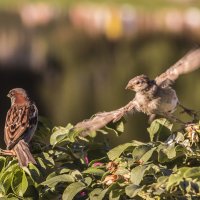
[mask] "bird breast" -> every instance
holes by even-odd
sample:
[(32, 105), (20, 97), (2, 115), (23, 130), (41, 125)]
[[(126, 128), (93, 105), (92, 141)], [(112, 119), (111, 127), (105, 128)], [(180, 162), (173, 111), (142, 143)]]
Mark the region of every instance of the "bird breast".
[(176, 93), (173, 89), (169, 88), (162, 88), (157, 90), (156, 94), (152, 95), (147, 92), (146, 93), (142, 92), (142, 93), (140, 92), (136, 93), (135, 99), (136, 103), (136, 109), (139, 111), (144, 113), (148, 115), (162, 113), (174, 112), (178, 103), (178, 99)]
[(135, 96), (136, 108), (139, 112), (142, 112), (149, 115), (153, 113), (154, 113), (154, 109), (155, 111), (158, 106), (157, 106), (159, 102), (158, 99), (153, 98), (146, 94), (138, 92)]

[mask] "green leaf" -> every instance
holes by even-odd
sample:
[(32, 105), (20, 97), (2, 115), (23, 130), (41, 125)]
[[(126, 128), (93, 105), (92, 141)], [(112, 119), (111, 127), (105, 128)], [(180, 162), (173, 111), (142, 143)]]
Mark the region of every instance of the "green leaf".
[(114, 160), (120, 156), (128, 147), (132, 147), (134, 145), (131, 143), (127, 143), (120, 145), (114, 148), (107, 153), (108, 156), (110, 160)]
[(179, 131), (176, 135), (175, 141), (178, 143), (183, 142), (185, 138), (184, 139), (184, 135), (180, 132)]
[(28, 181), (24, 171), (20, 170), (16, 170), (13, 176), (11, 183), (12, 190), (13, 190), (15, 194), (22, 197), (26, 191), (28, 187)]
[(0, 200), (1, 198), (1, 197), (5, 196), (6, 192), (3, 185), (0, 183)]
[(5, 166), (6, 158), (2, 156), (0, 156), (0, 174), (1, 172), (4, 168)]
[(84, 182), (88, 185), (86, 186), (90, 186), (91, 185), (93, 180), (92, 179), (91, 177), (86, 177), (84, 180)]
[(124, 131), (124, 123), (125, 121), (122, 117), (122, 119), (114, 123), (110, 123), (106, 126), (105, 127), (104, 129), (98, 130), (104, 134), (112, 133), (112, 132), (116, 134), (117, 136), (121, 135)]
[(53, 132), (50, 138), (50, 144), (54, 146), (61, 142), (65, 139), (69, 141), (72, 139), (73, 135), (76, 131), (72, 130), (73, 126), (74, 125), (69, 124), (65, 127), (54, 127)]
[(134, 184), (132, 184), (128, 186), (125, 188), (125, 191), (126, 195), (130, 197), (131, 198), (135, 197), (142, 189), (143, 188), (139, 186)]
[(158, 154), (158, 158), (159, 162), (161, 162), (162, 163), (171, 161), (171, 160), (176, 158), (177, 154), (176, 156), (176, 148), (174, 143), (173, 143), (169, 145), (165, 144), (163, 144), (159, 145), (158, 149), (159, 153)]
[(83, 177), (82, 173), (78, 170), (75, 170), (71, 172), (71, 175), (76, 179), (82, 179)]
[(166, 189), (169, 190), (170, 188), (171, 187), (175, 185), (178, 185), (183, 179), (183, 175), (181, 174), (174, 174), (170, 175), (170, 176), (166, 185)]
[(52, 157), (49, 153), (43, 152), (42, 154), (45, 165), (50, 166), (55, 165), (54, 159)]
[(4, 170), (0, 180), (2, 183), (6, 194), (9, 189), (10, 189), (12, 180), (14, 175), (15, 170), (18, 169), (19, 171), (19, 167), (18, 163), (14, 164), (12, 164), (16, 162), (14, 161), (10, 163), (8, 163), (10, 164), (6, 166), (5, 171)]
[(75, 180), (72, 175), (66, 174), (61, 174), (63, 175), (59, 175), (51, 178), (41, 183), (41, 185), (47, 185), (49, 187), (54, 187), (59, 183), (63, 182), (67, 182), (70, 183), (75, 181)]
[[(46, 178), (46, 180), (48, 180), (54, 177), (58, 176), (58, 172), (57, 174), (55, 170), (54, 172), (53, 172), (49, 174), (48, 175)], [(61, 175), (60, 172), (59, 175)]]
[(194, 167), (187, 169), (184, 174), (184, 177), (187, 178), (194, 178), (192, 179), (199, 178), (200, 176), (200, 167)]
[(37, 176), (39, 177), (40, 176), (40, 172), (39, 169), (34, 165), (35, 164), (29, 163), (29, 169), (31, 172), (31, 174), (34, 173), (33, 177), (34, 175), (34, 177)]
[(144, 163), (148, 161), (151, 157), (156, 148), (157, 147), (153, 148), (151, 147), (153, 146), (147, 145), (141, 145), (137, 147), (133, 150), (132, 154), (133, 158), (133, 162), (140, 161)]
[(27, 167), (23, 167), (23, 170), (28, 174), (35, 186), (37, 186), (37, 182), (41, 181), (40, 180), (40, 175), (41, 175), (39, 170), (36, 166), (31, 163), (29, 163), (28, 169)]
[(151, 157), (153, 153), (156, 149), (156, 148), (157, 147), (153, 148), (148, 151), (142, 156), (140, 160), (144, 163), (146, 163), (148, 160), (149, 162), (149, 160)]
[(172, 159), (176, 157), (176, 153), (175, 144), (173, 144), (169, 146), (166, 150), (166, 154), (169, 159)]
[(153, 141), (156, 135), (159, 134), (160, 131), (162, 127), (164, 127), (170, 130), (170, 132), (173, 126), (174, 125), (167, 120), (168, 119), (162, 118), (161, 119), (157, 119), (152, 122), (149, 128), (147, 128), (147, 132), (148, 131), (150, 136), (150, 140)]
[(123, 175), (121, 176), (125, 175), (130, 174), (130, 171), (127, 169), (123, 167), (118, 167), (116, 172), (114, 173), (117, 175)]
[(139, 185), (140, 183), (143, 179), (144, 174), (146, 169), (146, 166), (138, 166), (136, 167), (131, 170), (131, 179), (130, 177), (131, 182), (135, 185)]
[(167, 182), (166, 186), (167, 190), (171, 189), (169, 188), (176, 185), (179, 185), (182, 180), (183, 182), (184, 177), (185, 179), (184, 175), (187, 170), (191, 168), (188, 167), (183, 167), (179, 169), (176, 171), (176, 173), (170, 175)]
[[(14, 195), (13, 196), (9, 195), (6, 197), (1, 197), (0, 199), (3, 200), (19, 200), (19, 198), (15, 197), (13, 197)], [(9, 197), (10, 196), (12, 197)]]
[(96, 199), (97, 200), (104, 200), (104, 198), (106, 194), (109, 190), (109, 188), (102, 190)]
[[(108, 188), (104, 189), (104, 190), (100, 188), (95, 188), (91, 193), (90, 191), (89, 198), (89, 199), (94, 200), (103, 200), (108, 198), (105, 198), (106, 194), (109, 192), (110, 192), (109, 196), (109, 200), (115, 200), (119, 199), (119, 194), (120, 196), (121, 190), (119, 188), (119, 185), (115, 183), (111, 185)], [(114, 193), (111, 191), (116, 191), (114, 190), (118, 188), (119, 190), (118, 191), (120, 192), (114, 192)]]
[(125, 121), (121, 120), (117, 122), (116, 123), (116, 130), (121, 133), (125, 132), (124, 131), (124, 122)]
[(119, 200), (120, 198), (120, 192), (122, 191), (118, 190), (111, 190), (111, 192), (109, 194), (109, 200)]
[(76, 129), (73, 129), (69, 130), (68, 138), (67, 138), (62, 141), (69, 141), (73, 143), (74, 141), (75, 143), (75, 139), (80, 133), (81, 132), (76, 130)]
[(81, 182), (77, 182), (70, 184), (64, 191), (62, 197), (62, 199), (69, 200), (73, 200), (76, 195), (84, 189), (86, 188), (85, 184)]
[(170, 161), (165, 153), (161, 150), (158, 152), (158, 161), (161, 163), (169, 162)]
[[(97, 132), (95, 131), (89, 131), (87, 134), (89, 137), (94, 138), (97, 136)], [(100, 131), (101, 133), (101, 130), (98, 130), (98, 133)]]
[(42, 158), (38, 157), (37, 160), (37, 162), (40, 166), (42, 168), (45, 170), (46, 170), (46, 167), (45, 162)]
[(64, 168), (60, 170), (60, 174), (65, 174), (70, 172), (70, 169), (66, 168)]
[(63, 127), (55, 127), (53, 130), (53, 132), (50, 138), (50, 144), (54, 146), (60, 141), (65, 138), (69, 131), (69, 130)]
[(125, 121), (122, 117), (122, 119), (114, 123), (112, 127), (113, 131), (115, 131), (116, 135), (118, 135), (124, 132), (124, 123)]
[(157, 122), (163, 126), (171, 131), (173, 127), (173, 125), (170, 121), (165, 118), (159, 118), (161, 119), (156, 119)]
[(105, 173), (105, 171), (99, 168), (95, 167), (91, 167), (87, 169), (82, 172), (82, 173), (87, 174), (89, 174), (101, 176)]
[(101, 193), (101, 192), (104, 190), (100, 188), (96, 188), (90, 192), (89, 195), (89, 199), (94, 200), (100, 200), (98, 198)]
[(134, 161), (139, 161), (144, 154), (151, 149), (151, 146), (147, 145), (141, 145), (136, 147), (135, 147), (132, 153), (133, 161), (136, 162)]
[(160, 185), (164, 183), (168, 180), (168, 177), (166, 176), (162, 176), (158, 178), (157, 181)]
[(160, 125), (155, 119), (151, 124), (149, 128), (147, 128), (147, 132), (148, 131), (150, 136), (150, 140), (153, 141), (156, 134), (159, 132), (160, 128)]

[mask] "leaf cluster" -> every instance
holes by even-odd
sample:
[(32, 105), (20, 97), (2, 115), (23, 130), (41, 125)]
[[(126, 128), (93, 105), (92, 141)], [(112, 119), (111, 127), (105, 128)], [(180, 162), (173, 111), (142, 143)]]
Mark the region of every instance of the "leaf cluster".
[(85, 137), (81, 134), (83, 130), (78, 130), (71, 123), (64, 127), (51, 127), (47, 120), (40, 118), (39, 126), (32, 143), (31, 149), (37, 161), (37, 167), (31, 164), (26, 168), (20, 168), (16, 159), (9, 157), (0, 157), (0, 198), (5, 199), (47, 199), (84, 200), (88, 199), (95, 200), (117, 200), (140, 199), (196, 199), (200, 198), (200, 147), (199, 143), (200, 131), (200, 123), (193, 123), (186, 125), (179, 130), (173, 131), (173, 124), (164, 118), (154, 120), (148, 129), (150, 141), (146, 143), (134, 140), (120, 145), (111, 149), (106, 141), (100, 143), (96, 138), (97, 132), (104, 134), (113, 133), (118, 135), (123, 132), (124, 125), (124, 121), (122, 120), (103, 129), (96, 132), (92, 132)]

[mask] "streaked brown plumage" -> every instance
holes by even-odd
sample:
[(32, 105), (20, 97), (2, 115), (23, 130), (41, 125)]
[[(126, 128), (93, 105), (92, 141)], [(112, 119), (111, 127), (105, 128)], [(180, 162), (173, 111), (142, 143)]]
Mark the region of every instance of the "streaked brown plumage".
[(8, 149), (2, 152), (0, 152), (5, 154), (6, 155), (12, 155), (17, 156), (20, 166), (27, 166), (29, 162), (30, 163), (36, 164), (36, 162), (29, 150), (28, 144), (32, 138), (33, 135), (36, 129), (38, 120), (38, 111), (36, 106), (29, 98), (25, 90), (21, 88), (16, 88), (14, 89), (13, 89), (9, 92), (8, 96), (11, 100), (11, 106), (7, 113), (4, 131), (4, 138), (7, 148)]

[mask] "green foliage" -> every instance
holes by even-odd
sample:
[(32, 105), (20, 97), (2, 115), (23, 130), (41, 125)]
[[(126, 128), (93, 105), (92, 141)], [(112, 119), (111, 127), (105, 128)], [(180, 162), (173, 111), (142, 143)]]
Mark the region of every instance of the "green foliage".
[[(55, 127), (51, 129), (50, 125), (45, 119), (41, 118), (38, 129), (33, 140), (32, 149), (38, 164), (36, 167), (30, 163), (28, 167), (20, 168), (16, 159), (9, 157), (0, 157), (0, 195), (1, 199), (45, 199), (86, 200), (86, 199), (99, 200), (152, 199), (198, 199), (200, 196), (200, 147), (199, 143), (200, 131), (200, 123), (189, 124), (178, 131), (172, 132), (172, 124), (165, 119), (158, 119), (154, 120), (148, 129), (151, 142), (145, 143), (134, 140), (110, 149), (107, 144), (96, 142), (96, 133), (90, 134), (86, 137), (81, 136), (82, 130), (77, 130), (70, 123), (65, 127)], [(109, 127), (98, 131), (102, 134), (113, 133), (117, 134), (123, 132), (123, 120), (114, 125), (114, 129)], [(166, 139), (161, 138), (164, 130)], [(165, 131), (168, 130), (167, 136)]]

